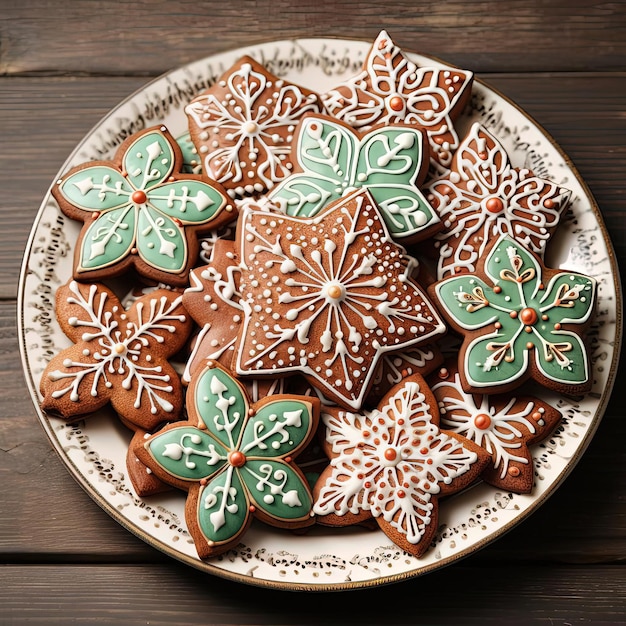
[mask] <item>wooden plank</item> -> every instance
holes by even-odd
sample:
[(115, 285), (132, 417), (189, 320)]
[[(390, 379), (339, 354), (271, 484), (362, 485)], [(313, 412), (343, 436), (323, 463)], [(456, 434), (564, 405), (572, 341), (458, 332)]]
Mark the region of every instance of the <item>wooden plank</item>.
[[(0, 181), (3, 209), (0, 213), (0, 231), (7, 234), (0, 250), (0, 298), (14, 298), (24, 247), (39, 205), (64, 161), (83, 136), (114, 106), (142, 85), (146, 80), (138, 77), (60, 78), (17, 78), (0, 78), (0, 122), (2, 129), (0, 160)], [(550, 75), (489, 75), (488, 82), (521, 106), (550, 132), (578, 168), (602, 209), (620, 262), (626, 260), (626, 237), (623, 215), (624, 196), (623, 173), (626, 169), (626, 151), (623, 140), (626, 135), (626, 119), (623, 114), (623, 103), (626, 98), (626, 81), (623, 74)]]
[(497, 0), (468, 3), (458, 0), (422, 4), (406, 0), (364, 8), (361, 0), (304, 0), (295, 4), (276, 0), (239, 1), (224, 3), (199, 3), (192, 0), (156, 3), (145, 0), (102, 1), (76, 0), (64, 6), (42, 0), (28, 0), (18, 3), (4, 3), (0, 25), (0, 74), (59, 74), (156, 75), (168, 69), (217, 52), (241, 46), (242, 42), (254, 44), (270, 40), (304, 37), (332, 37), (355, 38), (372, 43), (381, 28), (385, 28), (398, 44), (404, 48), (439, 57), (477, 72), (512, 71), (541, 71), (620, 70), (626, 68), (626, 44), (623, 34), (626, 18), (623, 4), (589, 0), (553, 0), (547, 3), (539, 0), (508, 4), (505, 11)]
[(317, 626), (321, 624), (449, 624), (469, 626), (545, 623), (555, 626), (588, 623), (599, 625), (624, 623), (626, 616), (626, 568), (622, 566), (571, 567), (519, 566), (474, 566), (463, 563), (420, 578), (366, 590), (340, 593), (319, 592), (303, 595), (241, 584), (204, 574), (176, 564), (167, 563), (148, 565), (61, 565), (4, 566), (0, 571), (0, 622), (14, 626), (21, 624), (65, 625), (71, 622), (102, 624), (120, 623), (127, 625), (233, 624)]

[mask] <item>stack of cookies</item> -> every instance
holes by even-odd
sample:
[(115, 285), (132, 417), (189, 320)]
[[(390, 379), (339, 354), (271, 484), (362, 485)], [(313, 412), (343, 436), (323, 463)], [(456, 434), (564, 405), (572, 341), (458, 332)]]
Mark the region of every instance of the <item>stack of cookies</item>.
[(127, 460), (129, 481), (142, 499), (169, 489), (185, 493), (187, 526), (202, 560), (234, 547), (254, 520), (282, 528), (360, 525), (379, 528), (399, 547), (417, 557), (429, 549), (436, 533), (440, 500), (479, 481), (519, 494), (533, 491), (533, 445), (550, 435), (562, 415), (531, 392), (538, 385), (569, 395), (587, 394), (593, 381), (584, 337), (597, 300), (595, 279), (574, 272), (545, 267), (544, 253), (570, 203), (570, 191), (527, 170), (514, 167), (499, 140), (478, 123), (460, 136), (454, 125), (469, 101), (473, 79), (471, 72), (449, 67), (417, 67), (382, 30), (374, 42), (359, 74), (322, 94), (278, 78), (252, 58), (244, 56), (185, 108), (189, 133), (178, 140), (162, 125), (130, 135), (110, 161), (90, 161), (71, 168), (51, 191), (63, 214), (83, 224), (75, 248), (72, 278), (55, 294), (58, 324), (74, 344), (51, 359), (41, 378), (42, 409), (69, 421), (83, 420), (108, 404), (131, 434)]

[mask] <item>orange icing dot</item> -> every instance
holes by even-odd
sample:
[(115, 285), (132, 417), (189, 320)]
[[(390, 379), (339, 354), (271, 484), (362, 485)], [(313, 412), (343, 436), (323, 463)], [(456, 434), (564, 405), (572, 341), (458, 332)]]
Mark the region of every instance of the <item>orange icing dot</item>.
[(132, 202), (136, 204), (143, 204), (147, 201), (147, 196), (145, 192), (141, 190), (137, 190), (132, 194), (131, 198)]
[(401, 96), (394, 96), (390, 98), (389, 103), (389, 108), (394, 111), (398, 112), (403, 110), (404, 108), (404, 102)]
[(246, 462), (246, 457), (242, 452), (238, 451), (232, 451), (228, 456), (228, 460), (230, 464), (234, 467), (242, 467)]
[(385, 450), (384, 455), (385, 459), (389, 461), (395, 461), (397, 457), (397, 453), (395, 449), (389, 448)]
[(494, 213), (501, 213), (504, 209), (504, 204), (501, 198), (493, 197), (488, 199), (485, 203), (485, 207), (489, 212)]
[(514, 477), (518, 477), (520, 474), (521, 473), (519, 468), (517, 467), (511, 466), (513, 467), (509, 467), (508, 472), (510, 476)]
[(475, 416), (474, 423), (477, 428), (484, 430), (490, 427), (491, 423), (491, 419), (489, 415), (482, 413)]
[(539, 317), (536, 311), (532, 308), (524, 308), (519, 315), (521, 321), (525, 324), (531, 326), (538, 321)]

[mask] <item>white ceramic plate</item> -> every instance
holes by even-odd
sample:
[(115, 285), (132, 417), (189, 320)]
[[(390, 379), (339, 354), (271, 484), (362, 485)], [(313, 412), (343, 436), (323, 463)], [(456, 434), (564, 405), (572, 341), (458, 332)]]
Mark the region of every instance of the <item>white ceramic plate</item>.
[[(200, 561), (185, 526), (183, 492), (178, 492), (138, 499), (125, 475), (125, 457), (130, 434), (107, 410), (73, 426), (43, 413), (39, 406), (38, 382), (47, 361), (70, 343), (55, 321), (53, 306), (55, 289), (71, 277), (73, 249), (81, 225), (63, 216), (48, 192), (36, 219), (26, 251), (20, 283), (18, 314), (21, 349), (26, 378), (43, 428), (71, 474), (104, 510), (143, 540), (179, 560), (211, 574), (255, 585), (294, 590), (338, 590), (385, 584), (428, 573), (476, 551), (524, 519), (553, 493), (581, 456), (595, 432), (610, 396), (621, 340), (621, 298), (617, 265), (601, 215), (585, 184), (553, 140), (518, 107), (479, 81), (475, 81), (470, 109), (456, 124), (460, 137), (473, 121), (479, 121), (498, 137), (508, 151), (514, 166), (528, 167), (573, 191), (573, 208), (548, 247), (547, 265), (579, 271), (597, 278), (599, 285), (597, 312), (590, 333), (594, 383), (592, 391), (576, 402), (543, 390), (541, 397), (561, 410), (565, 419), (551, 438), (535, 447), (535, 488), (531, 495), (510, 495), (482, 483), (440, 503), (440, 528), (435, 545), (419, 560), (396, 548), (380, 530), (314, 528), (304, 536), (254, 523), (236, 549), (207, 562)], [(244, 54), (250, 54), (276, 74), (321, 93), (358, 72), (372, 42), (331, 39), (304, 39), (269, 43), (212, 56), (169, 73), (153, 81), (116, 107), (84, 138), (58, 173), (86, 160), (110, 157), (123, 138), (140, 128), (163, 122), (177, 138), (187, 130), (183, 104), (210, 84)], [(410, 56), (419, 64), (438, 65), (438, 61), (415, 54)]]

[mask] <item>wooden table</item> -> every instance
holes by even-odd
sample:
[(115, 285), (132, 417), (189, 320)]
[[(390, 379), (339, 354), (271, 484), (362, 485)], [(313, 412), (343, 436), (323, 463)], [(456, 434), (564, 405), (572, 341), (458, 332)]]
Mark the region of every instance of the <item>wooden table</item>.
[(16, 297), (21, 258), (33, 220), (50, 183), (75, 145), (108, 110), (155, 75), (224, 49), (275, 39), (331, 35), (372, 41), (383, 26), (403, 49), (429, 54), (470, 70), (516, 102), (544, 126), (571, 158), (598, 201), (622, 268), (626, 260), (626, 4), (595, 1), (529, 0), (523, 3), (442, 1), (437, 3), (306, 0), (291, 3), (283, 0), (212, 3), (186, 0), (172, 1), (1, 0), (0, 5), (0, 331), (0, 562), (0, 624), (54, 624), (83, 623), (164, 624), (199, 623), (224, 624), (417, 623), (500, 624), (541, 622), (560, 624), (626, 623), (626, 452), (625, 386), (619, 379), (626, 371), (622, 357), (616, 388), (598, 431), (581, 461), (557, 492), (536, 513), (504, 537), (464, 561), (418, 579), (361, 592), (312, 596), (250, 587), (201, 573), (160, 554), (120, 526), (86, 496), (57, 457), (39, 424), (22, 375), (16, 335)]

